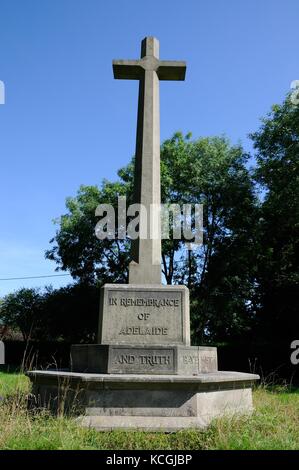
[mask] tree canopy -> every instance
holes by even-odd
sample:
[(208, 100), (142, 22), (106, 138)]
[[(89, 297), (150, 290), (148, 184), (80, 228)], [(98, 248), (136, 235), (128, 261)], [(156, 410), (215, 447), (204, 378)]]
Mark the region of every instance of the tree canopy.
[(264, 191), (259, 224), (259, 237), (260, 241), (258, 271), (258, 281), (256, 290), (260, 307), (260, 321), (263, 326), (262, 335), (293, 339), (294, 331), (298, 331), (299, 325), (298, 307), (299, 303), (299, 106), (293, 104), (289, 96), (283, 104), (273, 106), (270, 114), (263, 120), (261, 128), (252, 137), (256, 151), (257, 163), (255, 174), (256, 181), (260, 184)]
[[(232, 146), (225, 137), (204, 138), (192, 140), (190, 134), (184, 136), (177, 132), (171, 139), (165, 141), (161, 147), (161, 191), (163, 203), (179, 203), (203, 204), (204, 212), (204, 244), (195, 251), (188, 251), (183, 240), (162, 240), (162, 269), (167, 283), (186, 283), (194, 293), (192, 304), (192, 322), (195, 342), (233, 334), (250, 321), (252, 304), (251, 299), (252, 274), (250, 270), (253, 254), (253, 238), (250, 234), (255, 219), (256, 201), (253, 185), (246, 164), (249, 157), (240, 146)], [(58, 229), (46, 256), (56, 262), (59, 269), (68, 269), (75, 278), (84, 283), (99, 284), (106, 282), (126, 282), (128, 277), (129, 250), (130, 246), (129, 240), (99, 240), (95, 237), (94, 230), (96, 222), (95, 210), (99, 203), (110, 203), (117, 208), (117, 196), (126, 195), (129, 202), (132, 201), (133, 185), (133, 161), (118, 172), (119, 180), (115, 182), (104, 181), (100, 187), (81, 186), (76, 197), (66, 199), (67, 212), (57, 221)]]

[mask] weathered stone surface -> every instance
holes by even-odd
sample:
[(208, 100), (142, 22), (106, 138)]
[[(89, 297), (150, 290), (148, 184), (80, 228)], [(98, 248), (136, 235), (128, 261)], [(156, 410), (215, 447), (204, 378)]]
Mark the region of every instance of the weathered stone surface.
[(198, 347), (193, 346), (189, 347), (178, 347), (177, 364), (177, 373), (183, 375), (194, 375), (204, 373), (212, 373), (218, 371), (217, 348), (215, 347)]
[(162, 373), (173, 374), (176, 372), (176, 351), (175, 347), (163, 348), (157, 346), (156, 348), (136, 348), (129, 347), (115, 348), (111, 348), (111, 353), (109, 356), (109, 373), (135, 373), (164, 374)]
[(86, 416), (78, 418), (77, 422), (83, 427), (92, 428), (103, 432), (107, 431), (120, 430), (135, 430), (151, 432), (164, 432), (169, 433), (179, 431), (185, 429), (202, 429), (206, 427), (211, 420), (205, 420), (200, 417), (155, 417), (133, 416)]
[[(107, 407), (108, 403), (113, 403), (113, 399), (116, 400), (120, 398), (109, 395), (109, 401), (104, 403), (107, 406), (95, 408), (91, 407), (86, 409), (86, 416), (80, 418), (80, 424), (85, 427), (92, 427), (100, 431), (104, 431), (118, 429), (128, 430), (135, 429), (146, 431), (157, 431), (172, 432), (187, 428), (203, 428), (209, 425), (212, 419), (222, 416), (226, 416), (251, 414), (253, 410), (252, 395), (251, 388), (241, 388), (239, 389), (220, 390), (190, 394), (180, 390), (173, 392), (166, 392), (157, 394), (157, 392), (149, 392), (151, 400), (149, 407), (142, 407), (148, 397), (144, 393), (141, 401), (138, 393), (134, 401), (136, 400), (136, 406), (132, 407), (123, 407), (120, 414), (120, 408)], [(128, 395), (127, 400), (127, 405), (130, 398)], [(123, 400), (121, 405), (126, 405)]]
[[(147, 37), (141, 42), (141, 60), (113, 60), (113, 66), (114, 78), (139, 80), (139, 92), (138, 109), (134, 187), (134, 202), (143, 205), (147, 213), (141, 211), (139, 225), (148, 232), (145, 236), (132, 241), (132, 260), (129, 267), (129, 283), (136, 284), (161, 284), (161, 234), (160, 211), (161, 196), (160, 171), (160, 125), (159, 80), (184, 80), (186, 69), (185, 62), (159, 60), (159, 41), (153, 37)], [(151, 221), (144, 219), (149, 215), (151, 206), (153, 208)]]
[(214, 417), (229, 414), (243, 414), (252, 412), (252, 404), (251, 385), (260, 377), (256, 375), (232, 372), (220, 372), (190, 376), (166, 375), (131, 375), (87, 374), (51, 371), (31, 371), (28, 375), (33, 384), (33, 392), (39, 406), (45, 406), (62, 407), (67, 410), (73, 407), (75, 400), (80, 404), (81, 413), (85, 415), (80, 421), (82, 425), (93, 426), (99, 430), (103, 430), (119, 428), (128, 429), (138, 428), (138, 429), (167, 431), (180, 429), (187, 427), (206, 426)]
[(3, 342), (1, 340), (0, 343), (0, 365), (4, 365), (5, 363), (5, 346)]
[(188, 388), (189, 386), (194, 385), (198, 388), (202, 389), (207, 384), (212, 384), (213, 386), (218, 383), (229, 384), (230, 388), (239, 382), (251, 384), (260, 378), (257, 374), (246, 373), (227, 371), (218, 371), (214, 373), (206, 374), (200, 374), (197, 376), (180, 376), (156, 375), (133, 375), (125, 374), (121, 375), (113, 374), (102, 374), (78, 373), (69, 371), (45, 370), (34, 370), (26, 372), (28, 376), (32, 380), (38, 379), (40, 381), (50, 381), (53, 383), (60, 381), (67, 380), (77, 384), (81, 383), (89, 382), (97, 387), (106, 389), (118, 387), (121, 388), (123, 383), (128, 389), (144, 388), (144, 384), (151, 383), (151, 386), (163, 384), (162, 385), (171, 388), (177, 386), (178, 384), (183, 385)]
[(156, 285), (150, 286), (106, 284), (101, 288), (101, 301), (98, 342), (102, 344), (153, 345), (190, 345), (189, 292), (185, 286), (172, 286)]
[(73, 345), (71, 350), (72, 368), (73, 372), (79, 372), (119, 374), (169, 374), (196, 375), (200, 373), (217, 372), (217, 348), (199, 347), (163, 346), (134, 346), (112, 345)]

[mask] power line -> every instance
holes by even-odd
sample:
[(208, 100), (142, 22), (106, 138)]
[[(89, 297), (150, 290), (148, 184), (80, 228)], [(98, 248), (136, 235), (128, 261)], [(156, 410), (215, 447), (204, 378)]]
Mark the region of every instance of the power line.
[[(23, 280), (40, 279), (47, 278), (62, 277), (71, 276), (70, 272), (66, 274), (58, 274), (50, 275), (30, 276), (18, 277), (4, 278), (0, 278), (0, 281), (8, 281)], [(178, 265), (179, 264), (184, 264), (187, 262), (184, 260), (174, 260), (174, 264)], [(161, 263), (161, 264), (163, 268), (163, 263)]]
[(47, 275), (22, 277), (8, 278), (0, 278), (0, 281), (4, 281), (19, 280), (39, 279), (44, 278), (62, 277), (67, 276), (71, 276), (71, 274), (59, 274), (55, 275)]

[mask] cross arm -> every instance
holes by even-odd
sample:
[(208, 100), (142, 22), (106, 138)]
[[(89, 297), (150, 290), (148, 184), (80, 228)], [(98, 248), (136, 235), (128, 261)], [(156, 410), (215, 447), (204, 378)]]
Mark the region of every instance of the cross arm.
[(131, 79), (136, 80), (140, 79), (142, 72), (142, 67), (140, 66), (140, 62), (137, 60), (113, 60), (113, 68), (114, 78), (117, 79)]
[(160, 80), (181, 80), (181, 81), (185, 80), (186, 68), (186, 62), (182, 61), (159, 61), (159, 66), (157, 72), (158, 76)]

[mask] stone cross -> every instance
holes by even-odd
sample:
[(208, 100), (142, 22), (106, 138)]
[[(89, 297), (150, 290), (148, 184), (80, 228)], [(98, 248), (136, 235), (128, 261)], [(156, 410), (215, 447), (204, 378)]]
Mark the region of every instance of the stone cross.
[(146, 236), (132, 241), (132, 260), (129, 267), (129, 284), (161, 284), (161, 233), (160, 210), (161, 197), (160, 184), (160, 121), (159, 98), (159, 80), (185, 80), (186, 65), (183, 61), (159, 61), (159, 41), (153, 37), (146, 37), (141, 44), (141, 60), (113, 60), (114, 79), (126, 79), (139, 80), (139, 94), (135, 161), (134, 202), (142, 205), (146, 210), (146, 214), (140, 210), (139, 221), (139, 234), (146, 226)]

